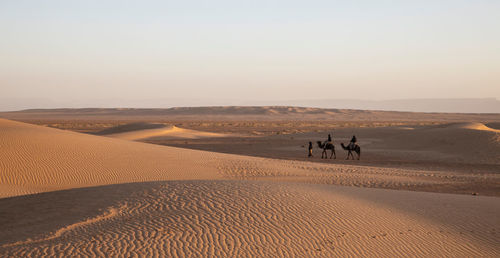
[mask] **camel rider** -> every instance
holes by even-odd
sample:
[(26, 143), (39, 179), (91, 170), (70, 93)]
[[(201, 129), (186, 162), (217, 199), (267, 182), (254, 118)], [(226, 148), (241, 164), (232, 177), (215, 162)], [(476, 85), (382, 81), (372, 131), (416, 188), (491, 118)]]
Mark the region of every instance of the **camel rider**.
[(356, 136), (354, 134), (350, 142), (349, 146), (352, 148), (354, 148), (356, 144), (357, 140)]
[(328, 140), (324, 142), (325, 147), (327, 144), (332, 144), (332, 139), (331, 134), (328, 134)]

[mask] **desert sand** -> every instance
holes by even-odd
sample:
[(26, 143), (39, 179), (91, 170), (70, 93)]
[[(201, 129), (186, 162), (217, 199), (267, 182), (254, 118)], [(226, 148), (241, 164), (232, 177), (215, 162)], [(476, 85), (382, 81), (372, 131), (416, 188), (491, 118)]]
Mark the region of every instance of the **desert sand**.
[(209, 138), (213, 138), (226, 137), (226, 135), (218, 133), (214, 133), (187, 129), (181, 128), (174, 126), (163, 126), (163, 127), (151, 129), (133, 130), (125, 132), (105, 134), (110, 137), (128, 140), (138, 141), (143, 140), (157, 140), (180, 139), (192, 139)]
[[(401, 167), (375, 166), (368, 164), (329, 163), (256, 157), (156, 145), (131, 140), (168, 136), (173, 127), (138, 130), (125, 133), (130, 136), (117, 138), (84, 134), (0, 119), (0, 132), (0, 256), (146, 256), (265, 256), (409, 256), (476, 256), (498, 257), (500, 253), (500, 202), (494, 191), (489, 197), (434, 192), (443, 185), (460, 186), (464, 181), (489, 182), (498, 187), (499, 173), (469, 173)], [(175, 137), (182, 138), (182, 132), (196, 140), (206, 140), (204, 132), (183, 129), (176, 132)], [(497, 136), (495, 131), (470, 129), (470, 124), (457, 126), (457, 130), (486, 133), (490, 140)], [(404, 191), (407, 186), (423, 187), (431, 192)], [(494, 168), (497, 163), (493, 153), (488, 158)]]
[(115, 108), (45, 109), (34, 109), (6, 112), (0, 112), (0, 117), (11, 119), (28, 121), (39, 120), (99, 120), (103, 121), (118, 120), (152, 121), (167, 120), (187, 121), (191, 120), (206, 121), (214, 120), (221, 121), (320, 121), (394, 121), (418, 121), (461, 122), (465, 121), (472, 122), (479, 122), (487, 120), (500, 122), (499, 113), (433, 113), (388, 111), (341, 109), (329, 109), (305, 107), (287, 106), (216, 106), (212, 107), (188, 107), (162, 108)]

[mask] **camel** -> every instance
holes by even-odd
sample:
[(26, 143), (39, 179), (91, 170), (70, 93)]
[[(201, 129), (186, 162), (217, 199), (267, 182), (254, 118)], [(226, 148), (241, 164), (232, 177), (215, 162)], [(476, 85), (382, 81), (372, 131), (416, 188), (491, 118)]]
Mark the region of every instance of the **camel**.
[(317, 141), (318, 147), (322, 149), (323, 149), (322, 156), (321, 158), (328, 158), (327, 151), (327, 150), (331, 150), (331, 153), (330, 160), (332, 157), (333, 156), (335, 160), (336, 158), (335, 148), (334, 145), (331, 143), (325, 143), (327, 144), (320, 142), (322, 141)]
[(359, 145), (355, 144), (350, 144), (347, 146), (345, 146), (342, 142), (341, 145), (343, 149), (348, 151), (348, 154), (346, 160), (350, 159), (349, 158), (350, 155), (354, 161), (354, 155), (353, 157), (352, 151), (355, 151), (357, 153), (358, 157), (357, 159), (359, 160), (360, 158), (361, 149)]

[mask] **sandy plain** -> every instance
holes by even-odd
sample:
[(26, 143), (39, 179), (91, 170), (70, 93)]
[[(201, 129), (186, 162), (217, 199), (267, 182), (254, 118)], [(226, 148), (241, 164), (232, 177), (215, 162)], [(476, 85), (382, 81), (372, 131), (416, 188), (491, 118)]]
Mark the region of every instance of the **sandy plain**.
[[(87, 131), (73, 128), (76, 132), (0, 119), (0, 256), (110, 256), (308, 256), (411, 256), (498, 257), (500, 253), (500, 215), (499, 134), (496, 120), (490, 119), (478, 121), (372, 121), (365, 127), (362, 121), (293, 122), (194, 121), (181, 120), (175, 123), (157, 120), (140, 123), (119, 119), (94, 122), (94, 117), (87, 121)], [(305, 144), (310, 140), (323, 140), (326, 132), (332, 132), (336, 146), (356, 133), (364, 150), (360, 161), (345, 160), (345, 151), (337, 149), (337, 159), (319, 159), (319, 149), (315, 147), (315, 158), (306, 158)], [(51, 126), (77, 124), (75, 120), (56, 117), (49, 121), (39, 118), (30, 122)]]

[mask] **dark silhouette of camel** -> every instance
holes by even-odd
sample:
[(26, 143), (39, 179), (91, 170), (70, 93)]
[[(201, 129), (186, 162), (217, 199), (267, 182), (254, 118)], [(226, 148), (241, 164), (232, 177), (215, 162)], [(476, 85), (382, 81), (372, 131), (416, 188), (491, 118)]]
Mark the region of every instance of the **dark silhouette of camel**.
[(348, 151), (348, 154), (346, 159), (350, 159), (349, 158), (350, 155), (354, 161), (354, 155), (353, 157), (352, 151), (356, 152), (358, 157), (357, 159), (359, 160), (360, 158), (361, 149), (359, 145), (355, 144), (350, 144), (347, 146), (345, 146), (342, 142), (341, 145), (343, 149)]
[(331, 143), (325, 143), (327, 144), (320, 142), (322, 141), (317, 141), (318, 147), (322, 149), (323, 149), (322, 156), (321, 158), (328, 158), (327, 151), (327, 150), (331, 150), (331, 153), (330, 160), (332, 157), (333, 156), (335, 160), (336, 158), (335, 148), (334, 145)]

